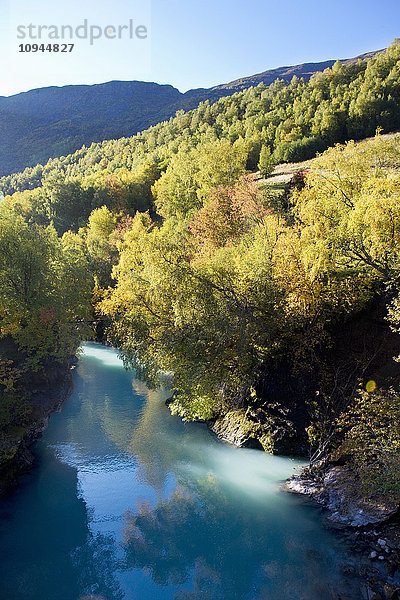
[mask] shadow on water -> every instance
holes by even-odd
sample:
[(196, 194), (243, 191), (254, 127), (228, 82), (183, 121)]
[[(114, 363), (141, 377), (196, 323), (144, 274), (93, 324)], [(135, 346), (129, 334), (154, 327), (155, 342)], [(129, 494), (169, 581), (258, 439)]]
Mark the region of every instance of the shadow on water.
[(79, 496), (77, 470), (57, 460), (51, 447), (39, 442), (36, 446), (37, 459), (47, 468), (39, 468), (26, 478), (19, 490), (11, 497), (1, 504), (0, 533), (2, 556), (0, 563), (0, 597), (5, 600), (28, 600), (47, 599), (55, 600), (78, 599), (84, 593), (100, 590), (103, 596), (111, 600), (121, 600), (123, 596), (113, 575), (116, 568), (115, 551), (115, 540), (91, 533), (88, 526), (88, 516), (84, 500)]
[(170, 415), (164, 403), (166, 394), (149, 390), (124, 370), (115, 352), (94, 344), (87, 344), (75, 375), (75, 388), (62, 413), (53, 415), (48, 430), (35, 447), (38, 465), (13, 496), (1, 504), (0, 525), (0, 598), (6, 600), (223, 600), (359, 600), (361, 596), (356, 581), (343, 574), (342, 568), (353, 560), (336, 537), (323, 528), (319, 512), (296, 498), (279, 490), (281, 482), (292, 473), (298, 462), (287, 458), (273, 457), (254, 450), (236, 448), (220, 443), (204, 425), (184, 423)]

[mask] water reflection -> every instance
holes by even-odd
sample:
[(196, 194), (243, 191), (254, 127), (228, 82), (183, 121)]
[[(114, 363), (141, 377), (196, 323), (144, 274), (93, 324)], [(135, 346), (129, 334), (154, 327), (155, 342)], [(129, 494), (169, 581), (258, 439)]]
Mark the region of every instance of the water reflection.
[[(176, 430), (176, 437), (174, 433), (177, 419), (171, 416), (164, 404), (168, 395), (168, 391), (162, 392), (150, 390), (141, 382), (133, 379), (132, 386), (134, 394), (146, 399), (142, 407), (135, 426), (131, 429), (128, 448), (132, 455), (137, 458), (139, 467), (137, 477), (155, 490), (157, 494), (161, 494), (170, 476), (176, 459), (177, 449), (183, 446), (184, 441), (179, 433), (183, 433), (178, 426)], [(155, 453), (155, 440), (157, 440), (157, 450)], [(170, 421), (165, 428), (166, 420)]]
[(337, 599), (341, 597), (358, 598), (358, 587), (353, 581), (344, 579), (340, 572), (340, 563), (333, 547), (328, 552), (323, 540), (319, 539), (319, 531), (312, 521), (303, 520), (300, 524), (293, 517), (288, 519), (278, 509), (266, 519), (265, 514), (243, 504), (232, 513), (230, 494), (224, 492), (214, 477), (197, 481), (195, 488), (180, 485), (166, 500), (160, 500), (154, 509), (144, 502), (134, 512), (126, 511), (123, 543), (126, 553), (126, 568), (140, 568), (147, 572), (158, 585), (172, 584), (179, 589), (191, 580), (192, 590), (180, 589), (175, 596), (176, 600), (208, 599), (213, 600), (238, 600), (243, 598), (276, 599)]
[(86, 504), (78, 493), (78, 482), (77, 471), (66, 464), (56, 460), (51, 448), (40, 442), (37, 449), (38, 458), (44, 468), (36, 470), (21, 489), (9, 499), (1, 503), (0, 534), (2, 557), (0, 564), (0, 597), (5, 600), (34, 600), (43, 599), (59, 600), (76, 599), (82, 595), (100, 591), (107, 600), (122, 600), (123, 595), (114, 575), (116, 568), (116, 543), (114, 539), (92, 534), (88, 527)]
[(7, 600), (246, 600), (327, 600), (340, 597), (356, 600), (360, 597), (356, 582), (342, 575), (341, 566), (351, 560), (337, 539), (322, 527), (318, 511), (303, 505), (298, 499), (279, 491), (280, 482), (292, 473), (298, 462), (286, 458), (272, 457), (253, 450), (238, 450), (217, 441), (204, 425), (183, 423), (170, 415), (164, 403), (167, 394), (149, 390), (124, 370), (115, 352), (94, 344), (88, 344), (75, 375), (75, 390), (61, 414), (53, 415), (49, 428), (36, 447), (39, 465), (13, 497), (1, 505), (0, 540), (3, 556), (0, 566), (0, 598)]

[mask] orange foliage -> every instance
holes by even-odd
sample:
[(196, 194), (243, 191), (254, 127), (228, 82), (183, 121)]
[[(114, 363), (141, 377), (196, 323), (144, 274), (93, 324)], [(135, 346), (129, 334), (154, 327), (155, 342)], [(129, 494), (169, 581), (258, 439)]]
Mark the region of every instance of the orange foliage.
[(212, 248), (224, 246), (237, 240), (252, 228), (256, 223), (261, 221), (270, 211), (264, 206), (262, 194), (256, 182), (250, 177), (245, 175), (232, 187), (220, 186), (211, 192), (208, 202), (197, 212), (190, 225), (190, 231), (202, 247)]

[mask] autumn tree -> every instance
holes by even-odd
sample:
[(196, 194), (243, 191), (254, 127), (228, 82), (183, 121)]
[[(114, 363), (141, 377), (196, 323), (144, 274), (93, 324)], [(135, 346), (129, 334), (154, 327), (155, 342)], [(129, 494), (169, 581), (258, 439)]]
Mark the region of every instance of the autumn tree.
[(269, 146), (263, 145), (260, 152), (259, 162), (258, 163), (258, 168), (262, 177), (266, 178), (270, 176), (274, 168), (274, 164), (272, 160), (271, 153)]

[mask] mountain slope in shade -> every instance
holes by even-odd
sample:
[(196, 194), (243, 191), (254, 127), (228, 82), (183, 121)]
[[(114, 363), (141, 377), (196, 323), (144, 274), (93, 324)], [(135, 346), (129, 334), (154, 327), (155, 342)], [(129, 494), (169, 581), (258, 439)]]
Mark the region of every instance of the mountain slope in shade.
[[(172, 116), (180, 109), (188, 110), (194, 108), (202, 101), (214, 101), (263, 82), (268, 85), (278, 78), (288, 82), (295, 76), (308, 79), (315, 73), (331, 67), (335, 60), (282, 67), (207, 89), (201, 88), (182, 93), (172, 86), (136, 81), (113, 81), (101, 84), (40, 88), (8, 97), (0, 97), (0, 175), (8, 174), (45, 161), (49, 158), (71, 153), (85, 144), (132, 135)], [(348, 63), (374, 56), (380, 51), (365, 54), (342, 62)]]

